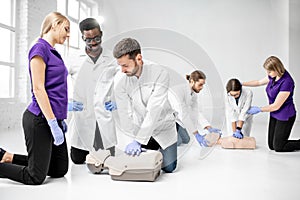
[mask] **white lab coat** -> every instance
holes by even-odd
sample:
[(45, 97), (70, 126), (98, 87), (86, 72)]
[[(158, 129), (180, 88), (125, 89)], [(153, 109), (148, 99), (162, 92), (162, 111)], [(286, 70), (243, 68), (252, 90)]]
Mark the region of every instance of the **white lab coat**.
[(242, 128), (242, 132), (244, 136), (250, 136), (251, 127), (252, 125), (253, 117), (251, 114), (247, 114), (248, 109), (251, 107), (253, 94), (251, 90), (243, 87), (242, 90), (237, 106), (235, 98), (229, 94), (225, 94), (225, 101), (227, 117), (228, 126), (229, 134), (232, 132), (231, 123), (234, 122), (240, 121), (244, 121), (243, 127)]
[(194, 92), (190, 87), (188, 83), (184, 83), (184, 84), (177, 85), (171, 88), (170, 91), (174, 97), (176, 101), (172, 101), (172, 107), (176, 110), (177, 114), (176, 122), (184, 128), (186, 128), (189, 134), (191, 134), (196, 131), (201, 127), (201, 129), (203, 129), (208, 126), (210, 126), (210, 124), (204, 116), (199, 109), (198, 104), (198, 98), (197, 93)]
[(146, 145), (148, 142), (151, 136), (158, 142), (163, 150), (177, 141), (177, 137), (174, 112), (168, 100), (169, 79), (169, 75), (166, 69), (154, 63), (148, 61), (144, 61), (141, 75), (138, 79), (135, 75), (131, 77), (127, 76), (123, 76), (117, 85), (115, 95), (118, 108), (117, 110), (119, 115), (120, 122), (121, 128), (120, 126), (121, 131), (140, 143)]
[(71, 145), (77, 148), (90, 151), (93, 147), (96, 125), (96, 120), (97, 122), (102, 139), (104, 148), (106, 149), (116, 145), (117, 141), (115, 125), (112, 115), (112, 112), (105, 110), (105, 102), (110, 100), (114, 101), (113, 96), (113, 89), (114, 77), (118, 70), (118, 67), (114, 58), (111, 57), (109, 52), (103, 51), (95, 64), (94, 63), (89, 56), (85, 55), (85, 59), (80, 68), (76, 67), (79, 71), (75, 80), (74, 87), (73, 99), (83, 103), (83, 111), (79, 111), (73, 112), (73, 116), (70, 122), (69, 128), (69, 132), (71, 136)]

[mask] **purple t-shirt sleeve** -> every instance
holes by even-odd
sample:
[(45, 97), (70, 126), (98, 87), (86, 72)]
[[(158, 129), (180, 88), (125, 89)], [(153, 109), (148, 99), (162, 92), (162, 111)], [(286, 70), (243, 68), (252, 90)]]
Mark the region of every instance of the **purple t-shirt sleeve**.
[(294, 87), (293, 86), (293, 82), (289, 80), (285, 80), (282, 84), (279, 90), (282, 91), (288, 92), (292, 92)]
[(31, 49), (28, 55), (29, 62), (33, 57), (38, 56), (42, 57), (42, 58), (46, 64), (48, 62), (47, 49), (44, 44), (40, 43), (36, 43)]

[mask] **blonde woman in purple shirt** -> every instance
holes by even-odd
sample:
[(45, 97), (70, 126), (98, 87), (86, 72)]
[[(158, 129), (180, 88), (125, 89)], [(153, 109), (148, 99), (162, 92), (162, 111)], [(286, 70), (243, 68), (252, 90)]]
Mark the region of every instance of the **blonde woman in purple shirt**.
[(9, 153), (0, 148), (0, 177), (9, 179), (29, 185), (37, 185), (42, 184), (47, 176), (55, 178), (62, 177), (68, 172), (68, 157), (67, 146), (64, 134), (67, 128), (64, 120), (67, 116), (67, 107), (68, 103), (67, 88), (67, 70), (63, 61), (59, 53), (54, 48), (55, 44), (62, 44), (70, 37), (70, 22), (66, 17), (57, 12), (53, 12), (46, 16), (42, 24), (40, 37), (37, 41), (31, 48), (28, 55), (29, 63), (29, 70), (31, 85), (32, 101), (26, 110), (23, 115), (23, 126), (28, 156)]
[(280, 60), (280, 59), (274, 56), (269, 56), (271, 57), (267, 58), (263, 66), (267, 72), (267, 76), (263, 79), (246, 82), (243, 83), (244, 86), (256, 86), (267, 85), (266, 90), (269, 102), (269, 105), (261, 107), (253, 106), (248, 111), (249, 114), (256, 114), (260, 112), (270, 112), (269, 128), (268, 133), (268, 145), (271, 150), (275, 150), (277, 152), (289, 152), (297, 150), (300, 150), (300, 140), (288, 140), (296, 117), (296, 113), (295, 106), (293, 100), (293, 96), (294, 92), (295, 84), (292, 78)]

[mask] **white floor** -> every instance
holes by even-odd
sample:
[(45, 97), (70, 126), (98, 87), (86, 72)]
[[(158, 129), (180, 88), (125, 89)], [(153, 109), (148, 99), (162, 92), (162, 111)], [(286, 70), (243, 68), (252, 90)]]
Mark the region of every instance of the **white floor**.
[[(257, 141), (257, 149), (253, 150), (234, 150), (222, 149), (219, 145), (204, 159), (199, 159), (200, 152), (200, 148), (194, 141), (192, 144), (179, 147), (178, 169), (173, 174), (163, 174), (154, 182), (137, 182), (115, 181), (111, 179), (109, 175), (105, 174), (99, 175), (94, 175), (90, 173), (85, 165), (75, 165), (71, 163), (68, 174), (64, 178), (58, 179), (47, 178), (44, 185), (36, 186), (28, 186), (5, 179), (0, 179), (0, 200), (15, 199), (29, 200), (38, 199), (46, 200), (61, 199), (69, 200), (84, 199), (162, 199), (188, 199), (192, 198), (197, 199), (249, 199), (295, 200), (300, 198), (300, 152), (284, 153), (277, 153), (268, 149), (266, 143), (267, 124), (259, 123), (254, 121), (252, 132)], [(9, 151), (20, 153), (25, 153), (25, 148), (22, 130), (18, 131), (10, 131), (0, 134), (0, 146)], [(293, 129), (292, 138), (300, 138), (300, 125), (298, 122)]]

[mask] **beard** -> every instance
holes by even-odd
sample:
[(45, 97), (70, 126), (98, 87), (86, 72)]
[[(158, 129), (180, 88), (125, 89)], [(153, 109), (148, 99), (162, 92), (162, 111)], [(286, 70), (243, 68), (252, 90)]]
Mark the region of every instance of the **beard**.
[(198, 93), (202, 90), (200, 89), (196, 89), (194, 85), (193, 84), (192, 89), (195, 93)]
[(127, 77), (128, 76), (132, 76), (136, 75), (139, 69), (139, 67), (136, 61), (135, 62), (135, 66), (131, 72), (126, 72)]

